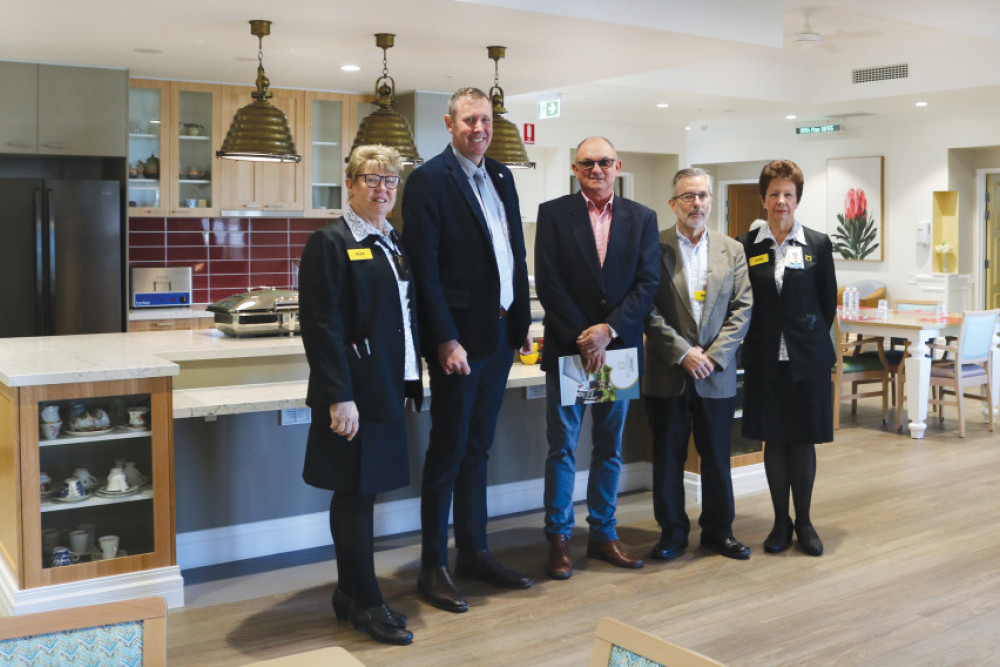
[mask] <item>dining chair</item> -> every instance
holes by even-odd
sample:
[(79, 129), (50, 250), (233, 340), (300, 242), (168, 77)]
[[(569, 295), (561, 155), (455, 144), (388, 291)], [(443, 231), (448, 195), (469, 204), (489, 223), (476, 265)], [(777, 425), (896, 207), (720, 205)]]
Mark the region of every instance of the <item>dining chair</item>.
[[(930, 348), (950, 352), (954, 357), (932, 362), (930, 380), (932, 389), (937, 388), (937, 395), (930, 398), (929, 405), (936, 405), (939, 413), (939, 421), (943, 421), (943, 409), (946, 395), (953, 395), (957, 406), (960, 437), (965, 437), (965, 422), (964, 397), (987, 402), (989, 431), (993, 431), (993, 412), (992, 393), (990, 389), (993, 370), (989, 361), (993, 346), (994, 333), (1000, 313), (998, 309), (983, 311), (969, 311), (965, 313), (959, 334), (954, 344), (929, 344)], [(966, 394), (965, 390), (974, 387), (980, 387), (981, 395)]]
[[(889, 367), (884, 354), (882, 337), (859, 338), (855, 340), (846, 340), (839, 326), (839, 319), (835, 317), (833, 330), (836, 355), (836, 362), (831, 374), (833, 411), (833, 426), (835, 430), (839, 429), (840, 403), (844, 400), (852, 400), (852, 414), (857, 411), (857, 398), (882, 396), (882, 422), (886, 424), (889, 390), (888, 373)], [(863, 392), (859, 391), (859, 385), (880, 383), (882, 389)], [(843, 395), (843, 386), (850, 382), (851, 393)], [(874, 346), (875, 350), (866, 354), (861, 348)]]
[(722, 663), (691, 650), (682, 647), (616, 620), (606, 617), (599, 619), (596, 629), (589, 667), (622, 667), (660, 665), (672, 667), (722, 667)]

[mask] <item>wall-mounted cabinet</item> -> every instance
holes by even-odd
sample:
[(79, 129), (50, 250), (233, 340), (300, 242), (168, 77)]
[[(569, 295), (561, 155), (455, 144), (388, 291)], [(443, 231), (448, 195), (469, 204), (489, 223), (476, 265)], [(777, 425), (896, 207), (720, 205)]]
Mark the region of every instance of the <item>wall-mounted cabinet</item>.
[(149, 216), (164, 215), (168, 204), (168, 180), (165, 176), (164, 167), (171, 162), (170, 157), (171, 144), (167, 140), (164, 119), (168, 117), (169, 93), (170, 82), (132, 79), (129, 88), (128, 133), (128, 203), (130, 215)]
[(221, 144), (220, 114), (221, 86), (181, 82), (172, 82), (168, 137), (175, 152), (166, 173), (173, 185), (168, 211), (171, 216), (209, 217), (218, 214), (219, 175), (216, 169), (218, 163), (214, 155), (215, 147)]
[(103, 69), (0, 61), (0, 78), (5, 84), (5, 94), (0, 97), (0, 153), (79, 156), (103, 156), (122, 157), (127, 155), (127, 116), (128, 82), (127, 71), (123, 69)]

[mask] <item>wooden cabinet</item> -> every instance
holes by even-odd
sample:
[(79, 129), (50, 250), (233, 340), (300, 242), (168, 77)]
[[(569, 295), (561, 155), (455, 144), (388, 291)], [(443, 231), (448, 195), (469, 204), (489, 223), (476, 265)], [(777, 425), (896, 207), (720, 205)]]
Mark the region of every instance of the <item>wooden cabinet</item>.
[(133, 216), (164, 216), (169, 202), (170, 182), (164, 167), (171, 163), (171, 144), (167, 139), (165, 121), (169, 116), (168, 112), (170, 83), (165, 81), (131, 79), (129, 88), (128, 123), (128, 154), (129, 166), (128, 193), (129, 213)]
[(0, 104), (0, 153), (94, 156), (127, 156), (127, 129), (126, 118), (128, 79), (124, 69), (104, 69), (23, 63), (0, 63), (0, 77), (5, 83), (6, 94)]
[(171, 82), (168, 114), (166, 118), (167, 136), (171, 148), (165, 172), (168, 182), (169, 202), (166, 213), (173, 216), (209, 217), (218, 215), (219, 176), (217, 169), (219, 161), (215, 159), (214, 152), (222, 140), (220, 133), (224, 133), (220, 115), (221, 86), (182, 82)]
[(128, 332), (145, 331), (182, 330), (205, 329), (210, 329), (214, 328), (214, 318), (210, 317), (191, 317), (189, 318), (169, 318), (138, 320), (130, 320), (128, 326)]
[[(303, 163), (281, 163), (215, 159), (215, 167), (219, 175), (220, 209), (254, 212), (272, 210), (303, 210)], [(303, 141), (303, 91), (272, 89), (273, 96), (269, 101), (285, 114), (297, 149), (301, 153)], [(220, 146), (237, 111), (252, 102), (251, 93), (255, 90), (251, 87), (225, 86), (222, 92), (222, 123), (216, 144)]]
[[(11, 388), (0, 386), (0, 430), (4, 430), (0, 453), (0, 486), (3, 503), (0, 512), (0, 547), (17, 589), (30, 589), (176, 566), (175, 525), (173, 502), (172, 401), (170, 377)], [(82, 467), (95, 478), (82, 497), (59, 497), (63, 480), (75, 478)], [(120, 490), (108, 481), (109, 470), (124, 464), (145, 479), (130, 474), (126, 488)], [(81, 553), (73, 552), (70, 564), (60, 565), (52, 561), (55, 547), (71, 547), (75, 543)], [(91, 430), (74, 430), (73, 415), (82, 413), (100, 418)], [(100, 537), (117, 536), (119, 552), (105, 557), (100, 551)], [(146, 425), (130, 425), (129, 408), (148, 408)], [(60, 425), (50, 432), (41, 423), (43, 413), (49, 417), (58, 414)], [(42, 489), (43, 472), (52, 480), (49, 492)], [(87, 531), (90, 536), (81, 547), (78, 531)]]

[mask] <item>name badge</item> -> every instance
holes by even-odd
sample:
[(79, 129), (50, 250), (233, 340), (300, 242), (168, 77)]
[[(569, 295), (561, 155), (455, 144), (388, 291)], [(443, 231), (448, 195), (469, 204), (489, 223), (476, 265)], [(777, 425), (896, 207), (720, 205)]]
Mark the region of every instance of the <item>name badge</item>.
[(804, 269), (803, 250), (801, 246), (790, 246), (787, 250), (785, 257), (786, 259), (786, 268), (797, 269)]
[(768, 253), (749, 258), (749, 265), (752, 267), (769, 261), (769, 257)]
[(706, 299), (706, 290), (696, 290), (694, 293), (694, 299), (695, 301), (704, 303)]
[(370, 248), (361, 248), (357, 249), (348, 249), (348, 257), (351, 261), (370, 260), (373, 258), (372, 252)]
[(806, 256), (805, 254), (805, 261), (811, 262), (813, 261), (813, 257), (812, 256), (807, 254)]

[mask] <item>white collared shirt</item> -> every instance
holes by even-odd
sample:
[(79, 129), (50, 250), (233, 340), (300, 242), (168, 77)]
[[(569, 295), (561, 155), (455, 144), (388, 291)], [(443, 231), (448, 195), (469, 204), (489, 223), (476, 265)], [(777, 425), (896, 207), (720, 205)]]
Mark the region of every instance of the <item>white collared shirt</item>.
[(696, 326), (700, 328), (704, 307), (704, 299), (700, 300), (696, 299), (696, 292), (706, 290), (708, 269), (709, 236), (706, 229), (703, 233), (697, 244), (693, 244), (689, 239), (680, 232), (679, 228), (675, 228), (683, 267), (688, 288), (688, 297)]
[(369, 236), (376, 236), (381, 242), (375, 244), (385, 255), (397, 281), (403, 325), (405, 346), (404, 369), (404, 380), (420, 380), (411, 324), (408, 293), (409, 281), (401, 279), (392, 253), (401, 254), (399, 247), (388, 234), (384, 233), (356, 214), (349, 206), (344, 212), (344, 219), (355, 240), (360, 242)]
[[(786, 257), (788, 248), (793, 244), (802, 247), (806, 245), (804, 232), (801, 223), (796, 219), (791, 230), (779, 246), (769, 227), (766, 223), (759, 227), (754, 242), (759, 243), (769, 239), (775, 252), (774, 267), (774, 277), (777, 290), (780, 295), (783, 284), (783, 278), (787, 262)], [(787, 361), (789, 357), (783, 332), (780, 337), (778, 361)]]

